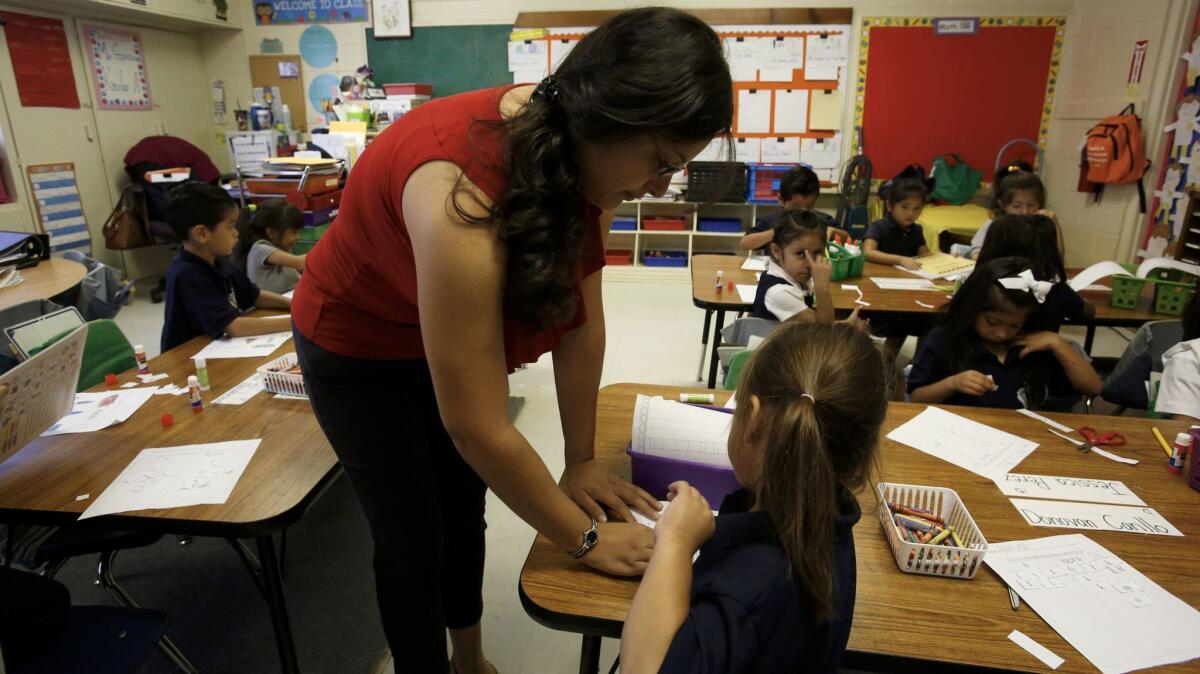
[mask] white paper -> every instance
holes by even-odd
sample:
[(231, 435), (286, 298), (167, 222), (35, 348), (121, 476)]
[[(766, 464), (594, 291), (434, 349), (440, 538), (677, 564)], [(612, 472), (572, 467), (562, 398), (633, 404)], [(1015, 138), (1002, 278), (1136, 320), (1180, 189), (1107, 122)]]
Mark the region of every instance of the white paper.
[(133, 388), (139, 386), (141, 382), (128, 382), (124, 384), (119, 388), (126, 389)]
[(282, 393), (278, 393), (274, 395), (274, 399), (287, 400), (302, 400), (306, 401), (309, 399), (307, 396), (295, 395)]
[(289, 299), (289, 300), (292, 299), (295, 291), (295, 289), (294, 289), (286, 292), (287, 293), (282, 293), (282, 296)]
[(755, 299), (757, 289), (757, 285), (747, 284), (737, 284), (736, 287), (740, 300), (746, 304), (752, 304)]
[(1083, 270), (1067, 283), (1068, 285), (1077, 292), (1103, 278), (1115, 275), (1131, 275), (1126, 270), (1117, 263), (1112, 261), (1097, 262)]
[(77, 393), (72, 410), (42, 434), (46, 436), (97, 431), (125, 421), (154, 395), (156, 387), (89, 393)]
[(1018, 630), (1013, 630), (1008, 636), (1009, 639), (1038, 659), (1044, 664), (1053, 670), (1064, 664), (1065, 660), (1034, 640)]
[(1074, 429), (1057, 422), (1049, 418), (1027, 409), (1018, 409), (1017, 412), (1033, 419), (1037, 420), (1065, 433), (1075, 433)]
[[(1089, 451), (1093, 453), (1117, 462), (1134, 465), (1140, 462), (1136, 459), (1128, 458), (1114, 454), (1098, 446), (1094, 446)], [(1067, 436), (1059, 432), (1052, 429), (1047, 429), (1050, 433), (1070, 442), (1078, 447), (1082, 447), (1085, 443), (1075, 438)]]
[(763, 68), (758, 70), (758, 81), (767, 82), (792, 82), (794, 78), (794, 70), (787, 68)]
[(212, 401), (214, 405), (239, 405), (243, 404), (264, 390), (264, 373), (256, 372)]
[(1200, 276), (1200, 265), (1191, 264), (1170, 258), (1160, 257), (1144, 260), (1137, 269), (1136, 276), (1144, 278), (1152, 271), (1156, 269), (1173, 269), (1183, 271), (1194, 276)]
[(837, 169), (840, 163), (840, 157), (841, 139), (840, 134), (835, 134), (832, 138), (822, 139), (815, 139), (807, 138), (801, 139), (801, 161), (817, 170), (824, 169)]
[(73, 409), (76, 388), (88, 330), (85, 324), (7, 372), (0, 375), (0, 382), (10, 387), (8, 394), (0, 398), (0, 461), (4, 460), (40, 435)]
[[(805, 133), (808, 129), (808, 113), (809, 91), (800, 89), (790, 89), (774, 91), (774, 133)], [(802, 150), (797, 150), (802, 154)]]
[(763, 44), (768, 40), (755, 37), (731, 37), (723, 39), (726, 56), (730, 68), (756, 68), (766, 60), (763, 51)]
[(767, 38), (763, 50), (764, 58), (761, 62), (768, 68), (792, 70), (805, 67), (805, 40), (801, 37), (777, 37), (775, 38)]
[(1024, 519), (1032, 526), (1093, 530), (1103, 530), (1167, 536), (1184, 536), (1181, 532), (1154, 509), (1146, 507), (1059, 501), (1046, 501), (1016, 498), (1010, 498), (1011, 502)]
[(733, 391), (728, 399), (724, 405), (726, 409), (736, 409), (736, 391), (737, 390)]
[[(636, 522), (652, 529), (654, 529), (668, 509), (671, 501), (663, 500), (658, 501), (662, 507), (658, 512), (659, 520), (653, 520), (638, 511), (630, 508)], [(714, 518), (718, 515), (717, 510), (712, 511)]]
[(991, 478), (1008, 473), (1038, 447), (1036, 443), (930, 405), (919, 414), (887, 435), (888, 439), (904, 444), (985, 477)]
[(293, 337), (291, 332), (281, 332), (245, 337), (216, 339), (191, 357), (209, 359), (263, 357), (268, 356)]
[(772, 94), (770, 90), (762, 89), (739, 89), (738, 94), (737, 125), (736, 133), (742, 134), (757, 133), (769, 133), (771, 129), (771, 116)]
[(548, 73), (546, 68), (532, 69), (512, 71), (512, 84), (535, 84), (540, 82)]
[(730, 71), (732, 82), (753, 82), (757, 80), (757, 68), (753, 66), (736, 66), (730, 65)]
[(757, 138), (736, 138), (734, 143), (736, 156), (735, 160), (739, 162), (748, 163), (755, 163), (760, 162), (761, 154), (761, 139)]
[[(1084, 535), (1076, 534), (990, 544), (984, 560), (1044, 620), (1104, 674), (1117, 674), (1149, 667), (1185, 661), (1200, 657), (1200, 613)], [(1183, 577), (1178, 582), (1190, 582)]]
[(875, 277), (873, 276), (869, 279), (881, 289), (894, 290), (935, 290), (932, 280), (924, 279), (893, 278), (887, 277)]
[(808, 81), (827, 81), (839, 79), (839, 66), (830, 64), (824, 64), (822, 65), (814, 65), (807, 67), (802, 71), (804, 75), (804, 79)]
[(138, 510), (180, 507), (201, 504), (220, 504), (225, 503), (260, 443), (261, 439), (159, 448), (143, 449), (78, 519), (85, 519), (102, 515)]
[(137, 377), (141, 383), (153, 383), (153, 382), (168, 378), (167, 374), (159, 373), (161, 374), (138, 374)]
[(632, 436), (632, 451), (641, 454), (731, 468), (727, 447), (727, 440), (732, 416), (726, 413), (676, 402), (657, 397), (638, 395), (633, 419)]
[(546, 68), (549, 62), (548, 51), (548, 43), (544, 40), (528, 40), (524, 41), (508, 42), (508, 68), (510, 72), (537, 70)]
[(763, 272), (767, 269), (769, 258), (764, 255), (751, 255), (746, 258), (741, 267), (743, 270)]
[(848, 61), (848, 38), (845, 33), (837, 34), (811, 35), (807, 37), (807, 46), (805, 58), (805, 68), (824, 65), (845, 66)]
[(187, 388), (180, 387), (174, 384), (167, 384), (156, 389), (153, 395), (181, 395), (187, 392)]
[(996, 483), (1001, 492), (1007, 496), (1103, 503), (1122, 505), (1145, 506), (1145, 502), (1128, 488), (1122, 481), (1112, 480), (1009, 473), (997, 478)]
[(551, 67), (552, 72), (557, 70), (561, 63), (573, 49), (579, 40), (571, 39), (554, 39), (550, 41), (549, 51)]
[(761, 140), (761, 158), (764, 163), (774, 163), (795, 164), (800, 162), (800, 138), (769, 138)]

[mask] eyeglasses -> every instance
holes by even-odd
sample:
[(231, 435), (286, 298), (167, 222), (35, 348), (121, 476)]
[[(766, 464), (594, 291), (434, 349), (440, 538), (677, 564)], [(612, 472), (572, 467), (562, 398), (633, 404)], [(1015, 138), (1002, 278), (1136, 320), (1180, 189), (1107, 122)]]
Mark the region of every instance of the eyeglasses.
[(658, 178), (669, 176), (684, 170), (684, 165), (673, 165), (663, 160), (660, 155), (659, 159), (660, 167), (656, 174)]

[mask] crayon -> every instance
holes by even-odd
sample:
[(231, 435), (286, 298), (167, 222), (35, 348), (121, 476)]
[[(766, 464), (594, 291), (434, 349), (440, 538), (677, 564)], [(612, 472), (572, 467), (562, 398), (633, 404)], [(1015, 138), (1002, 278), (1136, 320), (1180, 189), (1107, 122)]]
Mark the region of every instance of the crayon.
[(954, 542), (958, 547), (962, 548), (966, 547), (952, 525), (949, 529)]
[(943, 530), (931, 539), (930, 543), (936, 545), (941, 543), (949, 537), (952, 531), (948, 528)]
[(1173, 457), (1173, 451), (1161, 433), (1156, 427), (1152, 427), (1152, 432), (1158, 442), (1166, 454), (1169, 459)]

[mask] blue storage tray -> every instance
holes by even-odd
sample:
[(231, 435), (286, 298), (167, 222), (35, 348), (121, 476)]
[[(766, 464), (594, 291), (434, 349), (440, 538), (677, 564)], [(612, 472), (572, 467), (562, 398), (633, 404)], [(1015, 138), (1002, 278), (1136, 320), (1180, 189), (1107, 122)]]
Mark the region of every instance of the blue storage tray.
[(686, 252), (680, 251), (656, 251), (662, 253), (662, 256), (650, 256), (643, 252), (642, 262), (645, 266), (656, 267), (686, 267), (687, 263), (687, 256)]
[(637, 220), (634, 218), (621, 217), (619, 218), (614, 218), (610, 229), (614, 231), (637, 231)]
[(708, 232), (733, 233), (741, 233), (743, 225), (740, 218), (715, 217), (701, 217), (698, 221), (698, 230)]

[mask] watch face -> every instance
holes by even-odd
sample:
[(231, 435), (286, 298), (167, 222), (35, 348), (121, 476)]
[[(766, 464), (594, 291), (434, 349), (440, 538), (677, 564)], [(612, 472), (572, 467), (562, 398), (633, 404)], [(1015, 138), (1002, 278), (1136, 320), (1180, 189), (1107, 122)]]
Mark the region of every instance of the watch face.
[(588, 546), (593, 546), (597, 543), (598, 539), (598, 532), (594, 530), (589, 530), (585, 535), (585, 541)]

